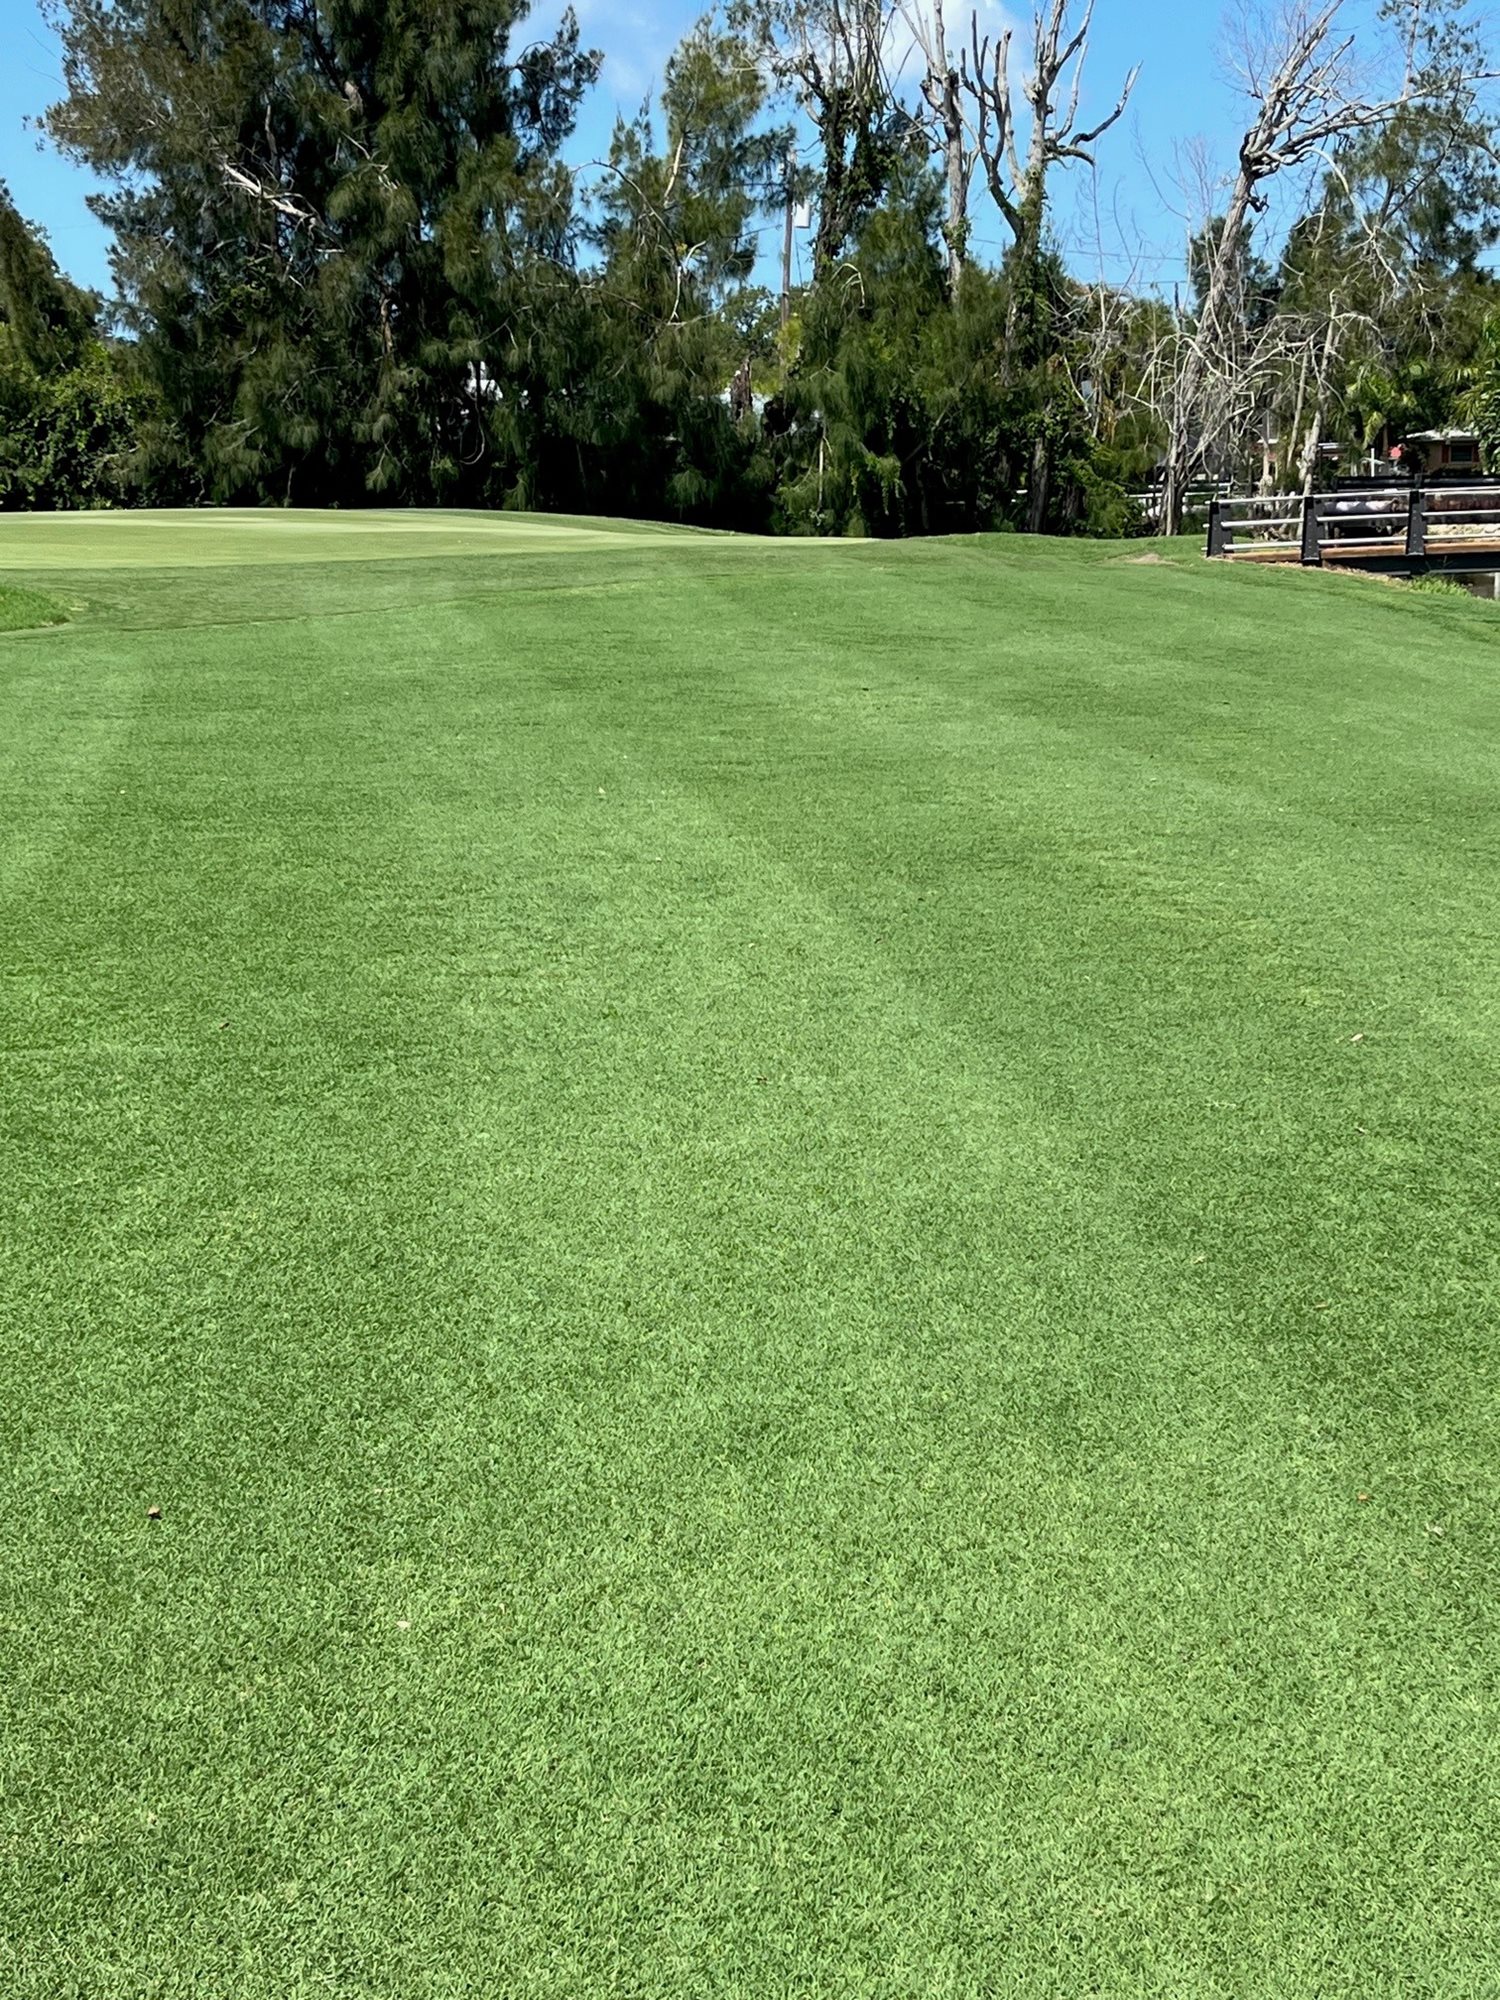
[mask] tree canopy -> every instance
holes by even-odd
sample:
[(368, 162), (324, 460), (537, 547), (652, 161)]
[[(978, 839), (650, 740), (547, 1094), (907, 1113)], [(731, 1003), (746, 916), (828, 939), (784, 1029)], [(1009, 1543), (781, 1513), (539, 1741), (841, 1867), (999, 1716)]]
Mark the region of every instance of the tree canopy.
[[(1339, 0), (1315, 13), (1295, 6), (1265, 58), (1238, 164), (1185, 246), (1189, 294), (1171, 303), (1075, 277), (1052, 225), (1055, 176), (1088, 168), (1129, 104), (1133, 70), (1089, 116), (1078, 91), (1092, 15), (1084, 0), (1039, 0), (1024, 61), (934, 0), (737, 0), (692, 28), (666, 67), (657, 99), (618, 123), (604, 161), (580, 171), (569, 142), (607, 53), (585, 47), (573, 15), (538, 38), (523, 0), (53, 0), (67, 90), (45, 119), (50, 139), (107, 183), (95, 206), (111, 231), (114, 296), (107, 306), (67, 284), (37, 233), (0, 199), (0, 390), (6, 414), (4, 505), (159, 499), (269, 504), (447, 504), (607, 511), (799, 533), (892, 534), (997, 527), (1112, 533), (1144, 518), (1129, 497), (1166, 466), (1169, 518), (1193, 476), (1249, 467), (1272, 427), (1287, 479), (1306, 437), (1334, 429), (1357, 448), (1383, 447), (1402, 424), (1457, 414), (1493, 347), (1494, 286), (1484, 256), (1500, 236), (1500, 179), (1477, 78), (1486, 65), (1461, 0), (1400, 0), (1404, 76), (1372, 92), (1339, 37)], [(774, 253), (804, 202), (811, 218), (809, 277), (775, 284)], [(974, 254), (970, 211), (975, 183), (994, 201), (1009, 244), (993, 267)], [(1262, 188), (1275, 175), (1305, 190), (1291, 230), (1268, 237)]]

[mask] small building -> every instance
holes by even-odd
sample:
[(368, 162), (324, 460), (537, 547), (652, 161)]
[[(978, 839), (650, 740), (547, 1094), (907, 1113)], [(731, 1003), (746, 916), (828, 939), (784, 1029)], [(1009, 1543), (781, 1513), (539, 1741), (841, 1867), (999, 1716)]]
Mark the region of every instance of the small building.
[(1482, 456), (1478, 435), (1471, 431), (1451, 428), (1410, 433), (1391, 452), (1392, 461), (1417, 484), (1423, 485), (1474, 477), (1482, 473)]

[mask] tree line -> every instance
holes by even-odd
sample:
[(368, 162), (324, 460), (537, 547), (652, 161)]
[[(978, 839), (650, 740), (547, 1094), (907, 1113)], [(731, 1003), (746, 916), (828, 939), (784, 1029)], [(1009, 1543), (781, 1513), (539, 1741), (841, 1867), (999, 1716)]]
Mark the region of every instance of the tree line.
[[(696, 24), (669, 59), (655, 100), (616, 125), (605, 159), (582, 171), (566, 159), (580, 110), (606, 62), (567, 14), (555, 34), (530, 40), (522, 0), (55, 0), (67, 91), (43, 121), (49, 139), (107, 185), (93, 205), (111, 233), (111, 302), (72, 286), (0, 186), (0, 506), (169, 503), (474, 506), (624, 514), (787, 533), (896, 535), (998, 528), (1107, 535), (1179, 523), (1193, 482), (1211, 476), (1310, 486), (1326, 440), (1379, 453), (1404, 431), (1466, 420), (1500, 434), (1500, 290), (1484, 259), (1500, 237), (1500, 190), (1483, 43), (1461, 0), (1384, 0), (1376, 33), (1347, 31), (1344, 0), (1293, 4), (1238, 50), (1247, 115), (1228, 178), (1200, 175), (1184, 285), (1172, 298), (1070, 272), (1053, 224), (1059, 177), (1115, 141), (1136, 73), (1114, 79), (1099, 110), (1082, 105), (1093, 0), (1039, 0), (1023, 51), (934, 0), (737, 0)], [(975, 202), (988, 202), (1006, 241), (997, 260), (975, 254)], [(810, 222), (810, 271), (793, 284), (789, 251), (798, 209)], [(763, 239), (784, 248), (782, 284), (767, 284)]]

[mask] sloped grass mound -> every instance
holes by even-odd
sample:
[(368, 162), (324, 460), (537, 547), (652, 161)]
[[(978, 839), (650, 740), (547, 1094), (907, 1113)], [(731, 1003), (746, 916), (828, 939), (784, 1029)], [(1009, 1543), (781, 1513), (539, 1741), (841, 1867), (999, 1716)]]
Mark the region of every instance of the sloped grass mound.
[(59, 602), (41, 592), (0, 584), (0, 633), (68, 623), (68, 612)]

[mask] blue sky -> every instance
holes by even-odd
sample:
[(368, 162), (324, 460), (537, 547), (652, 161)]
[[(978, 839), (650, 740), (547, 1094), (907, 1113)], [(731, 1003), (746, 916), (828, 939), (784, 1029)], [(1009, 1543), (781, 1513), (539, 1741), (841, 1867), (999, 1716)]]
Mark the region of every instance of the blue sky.
[[(1181, 275), (1186, 203), (1176, 183), (1191, 176), (1191, 144), (1201, 141), (1221, 165), (1229, 157), (1239, 118), (1219, 14), (1200, 0), (1098, 0), (1083, 105), (1102, 114), (1132, 63), (1141, 62), (1140, 76), (1128, 115), (1101, 143), (1097, 175), (1075, 166), (1058, 178), (1056, 216), (1071, 262), (1080, 275), (1167, 285)], [(45, 228), (59, 262), (78, 281), (107, 290), (106, 238), (85, 207), (89, 178), (38, 141), (26, 123), (62, 92), (56, 39), (43, 20), (37, 0), (0, 0), (0, 171), (22, 212)], [(617, 107), (633, 111), (658, 75), (674, 42), (703, 9), (689, 0), (583, 0), (578, 9), (587, 41), (606, 50), (606, 68), (571, 151), (583, 163), (602, 154)], [(980, 247), (998, 251), (1001, 227), (986, 203), (975, 217)], [(533, 18), (545, 27), (558, 11), (541, 0)], [(982, 0), (990, 19), (1003, 18), (1000, 0)]]

